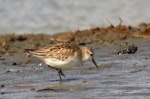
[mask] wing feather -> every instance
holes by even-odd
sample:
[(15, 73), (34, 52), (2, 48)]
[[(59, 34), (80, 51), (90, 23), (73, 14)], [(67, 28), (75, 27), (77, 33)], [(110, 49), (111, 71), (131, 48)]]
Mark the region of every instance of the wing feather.
[(80, 48), (79, 46), (73, 43), (62, 43), (60, 44), (55, 44), (48, 47), (45, 47), (37, 50), (31, 51), (32, 54), (38, 57), (49, 58), (53, 58), (63, 60), (67, 59), (69, 56), (73, 56), (76, 52), (81, 53)]

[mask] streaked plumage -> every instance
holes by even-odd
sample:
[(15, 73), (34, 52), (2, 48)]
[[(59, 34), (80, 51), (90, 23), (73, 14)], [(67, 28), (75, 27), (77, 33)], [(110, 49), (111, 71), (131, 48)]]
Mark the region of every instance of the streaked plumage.
[(76, 66), (80, 65), (84, 62), (89, 60), (92, 59), (93, 63), (98, 67), (95, 61), (94, 62), (93, 54), (93, 50), (87, 47), (80, 47), (77, 45), (73, 43), (58, 43), (60, 44), (55, 44), (48, 47), (46, 47), (39, 49), (26, 49), (26, 51), (27, 51), (33, 55), (39, 58), (45, 62), (48, 66), (57, 70), (59, 74), (60, 80), (62, 80), (61, 77), (62, 76), (64, 76), (64, 72), (63, 74), (62, 69), (71, 68), (72, 66)]

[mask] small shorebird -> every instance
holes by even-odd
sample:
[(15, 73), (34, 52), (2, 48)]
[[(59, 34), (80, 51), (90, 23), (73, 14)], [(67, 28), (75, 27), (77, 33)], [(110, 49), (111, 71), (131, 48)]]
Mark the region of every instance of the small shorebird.
[(25, 51), (26, 51), (42, 60), (46, 64), (50, 67), (57, 70), (59, 75), (60, 81), (62, 81), (62, 80), (61, 76), (65, 76), (63, 72), (62, 71), (63, 69), (70, 68), (73, 66), (81, 65), (84, 62), (90, 60), (92, 60), (96, 67), (98, 68), (98, 66), (95, 61), (93, 57), (94, 52), (93, 51), (93, 50), (87, 47), (80, 47), (77, 45), (73, 43), (60, 43), (58, 44), (54, 44), (48, 47), (46, 47), (39, 49), (25, 49)]

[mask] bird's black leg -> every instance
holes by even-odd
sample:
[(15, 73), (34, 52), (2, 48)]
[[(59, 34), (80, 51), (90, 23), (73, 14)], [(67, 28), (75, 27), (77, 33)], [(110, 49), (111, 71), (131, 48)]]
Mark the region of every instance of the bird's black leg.
[(62, 71), (62, 70), (48, 65), (49, 67), (57, 70), (58, 71), (59, 79), (60, 77), (60, 82), (62, 82), (62, 77), (60, 76), (65, 76), (65, 75)]
[(62, 76), (61, 72), (61, 69), (58, 69), (58, 73), (60, 80), (61, 83), (62, 81), (61, 74)]
[(60, 81), (61, 83), (62, 79), (61, 76), (65, 76), (65, 75), (62, 71), (61, 69), (57, 69), (59, 75)]
[(65, 74), (62, 72), (61, 68), (59, 71), (62, 77), (63, 75), (65, 78)]

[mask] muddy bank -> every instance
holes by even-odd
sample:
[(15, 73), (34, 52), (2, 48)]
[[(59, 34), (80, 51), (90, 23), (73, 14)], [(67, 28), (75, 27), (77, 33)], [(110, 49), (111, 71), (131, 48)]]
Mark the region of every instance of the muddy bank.
[(54, 35), (38, 34), (28, 34), (16, 35), (14, 34), (0, 35), (0, 54), (9, 54), (20, 53), (24, 52), (23, 49), (28, 48), (37, 48), (60, 42), (74, 42), (79, 44), (80, 45), (100, 44), (111, 45), (115, 44), (114, 42), (118, 41), (122, 41), (129, 38), (150, 38), (150, 24), (142, 23), (137, 26), (138, 27), (127, 26), (121, 25), (121, 22), (118, 26), (114, 26), (112, 25), (104, 28), (100, 27), (95, 28), (87, 30), (83, 30), (83, 31), (78, 30), (74, 32), (59, 33)]
[(74, 99), (79, 98), (107, 98), (111, 99), (113, 98), (118, 99), (123, 98), (127, 99), (131, 98), (135, 98), (150, 99), (150, 81), (149, 77), (150, 73), (150, 55), (149, 51), (150, 47), (150, 40), (148, 39), (135, 38), (125, 39), (125, 42), (134, 43), (139, 49), (133, 54), (122, 54), (114, 53), (118, 50), (118, 46), (112, 46), (102, 45), (94, 48), (95, 54), (95, 59), (99, 67), (98, 69), (93, 66), (95, 65), (91, 62), (87, 62), (81, 66), (77, 66), (69, 70), (64, 71), (66, 76), (63, 83), (59, 84), (59, 78), (56, 71), (52, 69), (50, 69), (38, 59), (34, 57), (28, 57), (24, 54), (5, 55), (0, 61), (0, 86), (1, 84), (0, 93), (0, 98), (5, 99), (24, 99), (28, 98), (33, 99), (58, 98), (67, 99), (65, 98), (70, 98)]

